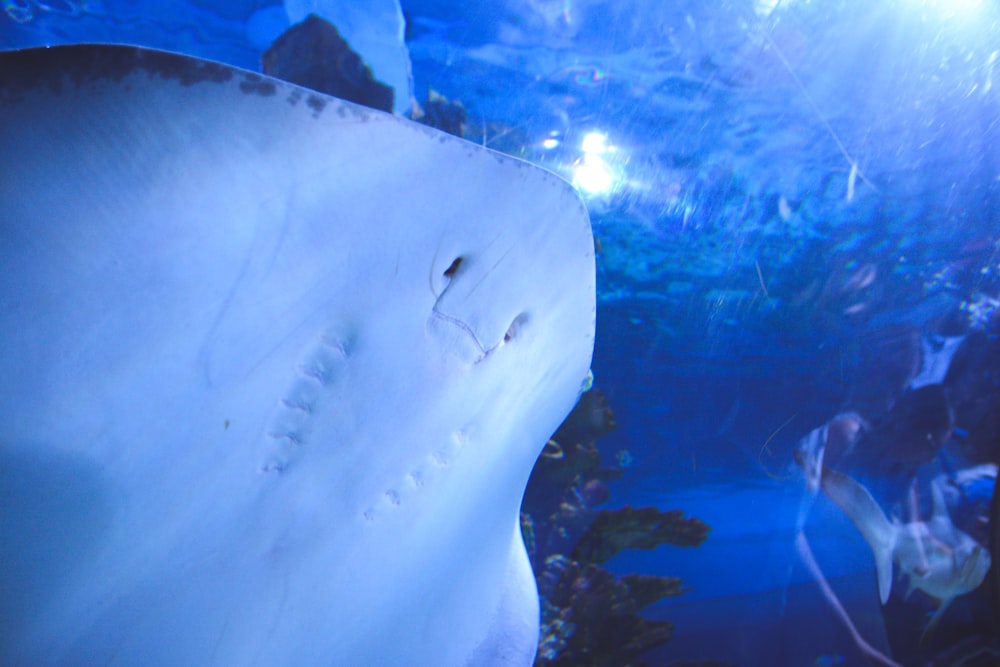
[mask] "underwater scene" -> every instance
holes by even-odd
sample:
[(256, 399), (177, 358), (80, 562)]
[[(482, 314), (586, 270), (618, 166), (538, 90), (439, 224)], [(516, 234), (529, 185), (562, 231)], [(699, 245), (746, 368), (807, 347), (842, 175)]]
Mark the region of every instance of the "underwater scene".
[(1000, 495), (994, 491), (1000, 450), (1000, 5), (990, 0), (229, 0), (3, 0), (0, 9), (0, 300), (0, 665), (506, 665), (636, 667), (1000, 666)]

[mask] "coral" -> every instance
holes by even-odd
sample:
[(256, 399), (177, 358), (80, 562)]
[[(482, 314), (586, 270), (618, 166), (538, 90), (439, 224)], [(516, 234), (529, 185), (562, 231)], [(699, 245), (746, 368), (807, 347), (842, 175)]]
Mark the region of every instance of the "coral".
[(522, 504), (521, 526), (542, 601), (542, 628), (536, 664), (566, 667), (579, 665), (641, 667), (640, 655), (670, 640), (673, 628), (669, 621), (644, 619), (639, 612), (663, 598), (682, 594), (685, 590), (679, 578), (629, 574), (617, 577), (600, 566), (620, 550), (634, 548), (650, 549), (661, 544), (696, 546), (705, 540), (709, 527), (695, 518), (685, 518), (680, 511), (661, 511), (654, 507), (595, 510), (611, 499), (612, 491), (608, 483), (623, 475), (626, 456), (616, 457), (617, 464), (605, 465), (596, 441), (616, 429), (615, 418), (602, 393), (594, 388), (583, 396), (546, 446), (535, 467)]
[(534, 516), (550, 516), (568, 499), (575, 505), (592, 507), (608, 500), (603, 491), (593, 482), (605, 482), (619, 478), (622, 473), (621, 467), (604, 467), (600, 451), (596, 445), (596, 439), (608, 434), (617, 427), (613, 414), (600, 390), (595, 388), (585, 393), (545, 447), (535, 466), (525, 494), (524, 506), (529, 507)]
[(660, 599), (684, 592), (678, 578), (630, 575), (617, 579), (610, 573), (595, 565), (578, 563), (563, 556), (551, 556), (546, 562), (544, 570), (539, 574), (539, 588), (544, 599), (542, 639), (538, 663), (552, 665), (641, 665), (636, 660), (640, 654), (669, 641), (673, 625), (667, 621), (650, 621), (636, 615), (640, 609)]
[(680, 578), (632, 574), (621, 576), (621, 582), (626, 585), (638, 610), (662, 599), (679, 595), (688, 589), (682, 587), (682, 582)]
[(709, 530), (708, 525), (696, 518), (685, 519), (681, 510), (661, 511), (654, 507), (634, 508), (627, 506), (616, 510), (601, 511), (570, 556), (580, 562), (602, 564), (622, 550), (631, 548), (652, 549), (662, 544), (691, 547), (700, 545), (706, 538)]
[(558, 429), (553, 439), (559, 442), (589, 442), (605, 436), (617, 428), (613, 412), (608, 405), (605, 397), (599, 389), (592, 389), (581, 396), (577, 404)]
[(430, 88), (427, 98), (422, 107), (414, 113), (413, 120), (459, 137), (464, 137), (466, 125), (468, 118), (464, 105), (458, 100), (450, 101), (444, 96)]

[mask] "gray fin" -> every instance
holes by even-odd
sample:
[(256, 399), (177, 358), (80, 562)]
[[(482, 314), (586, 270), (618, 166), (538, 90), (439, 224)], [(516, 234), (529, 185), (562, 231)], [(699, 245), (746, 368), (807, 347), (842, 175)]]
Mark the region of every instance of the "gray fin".
[(877, 503), (866, 488), (851, 478), (824, 466), (821, 485), (826, 494), (852, 521), (872, 550), (876, 564), (880, 599), (883, 605), (888, 600), (892, 583), (892, 563), (895, 544), (895, 530)]

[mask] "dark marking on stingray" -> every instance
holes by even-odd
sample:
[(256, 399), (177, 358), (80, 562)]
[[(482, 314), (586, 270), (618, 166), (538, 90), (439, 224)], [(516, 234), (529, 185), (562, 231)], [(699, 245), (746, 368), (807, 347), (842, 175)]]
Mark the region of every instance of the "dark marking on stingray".
[(129, 46), (109, 45), (71, 45), (43, 48), (32, 48), (0, 53), (0, 104), (8, 105), (17, 101), (22, 93), (44, 87), (59, 95), (65, 85), (83, 86), (107, 81), (118, 82), (137, 71), (167, 80), (173, 80), (185, 86), (201, 83), (222, 83), (230, 80), (236, 70), (229, 66), (172, 53)]
[(314, 112), (314, 116), (318, 116), (323, 111), (329, 100), (319, 95), (314, 94), (310, 94), (307, 99), (307, 104)]
[(184, 86), (188, 86), (198, 83), (224, 83), (232, 78), (235, 70), (231, 67), (225, 65), (161, 51), (134, 49), (138, 53), (139, 66), (151, 73), (167, 80), (174, 79)]
[(304, 94), (303, 90), (297, 89), (293, 89), (288, 96), (286, 101), (292, 106), (295, 106), (300, 100)]
[(283, 473), (286, 468), (285, 464), (277, 461), (272, 461), (264, 464), (260, 469), (261, 473), (274, 473), (279, 474)]
[(276, 92), (277, 87), (274, 81), (257, 74), (248, 73), (244, 75), (244, 81), (240, 82), (239, 86), (241, 91), (247, 94), (258, 94), (265, 97), (273, 96)]

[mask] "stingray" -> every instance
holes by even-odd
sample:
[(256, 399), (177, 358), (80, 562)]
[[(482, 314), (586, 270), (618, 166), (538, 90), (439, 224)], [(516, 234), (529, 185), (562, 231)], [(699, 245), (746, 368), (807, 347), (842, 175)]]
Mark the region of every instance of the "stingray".
[(533, 461), (573, 405), (587, 377), (593, 345), (595, 309), (594, 245), (587, 214), (573, 188), (548, 172), (421, 126), (239, 69), (174, 54), (121, 46), (85, 45), (0, 53), (0, 267), (0, 662), (7, 664), (128, 664), (529, 665), (538, 633), (538, 596), (519, 530), (519, 504)]
[(894, 560), (898, 564), (901, 572), (909, 577), (910, 589), (919, 589), (940, 601), (937, 619), (954, 598), (974, 590), (981, 584), (990, 568), (991, 557), (988, 551), (966, 533), (955, 526), (950, 519), (942, 491), (937, 482), (931, 485), (933, 504), (932, 516), (927, 521), (913, 521), (903, 524), (887, 517), (867, 489), (851, 477), (824, 467), (821, 482), (822, 490), (845, 512), (873, 551), (877, 570), (879, 594), (882, 604), (886, 604), (891, 591)]

